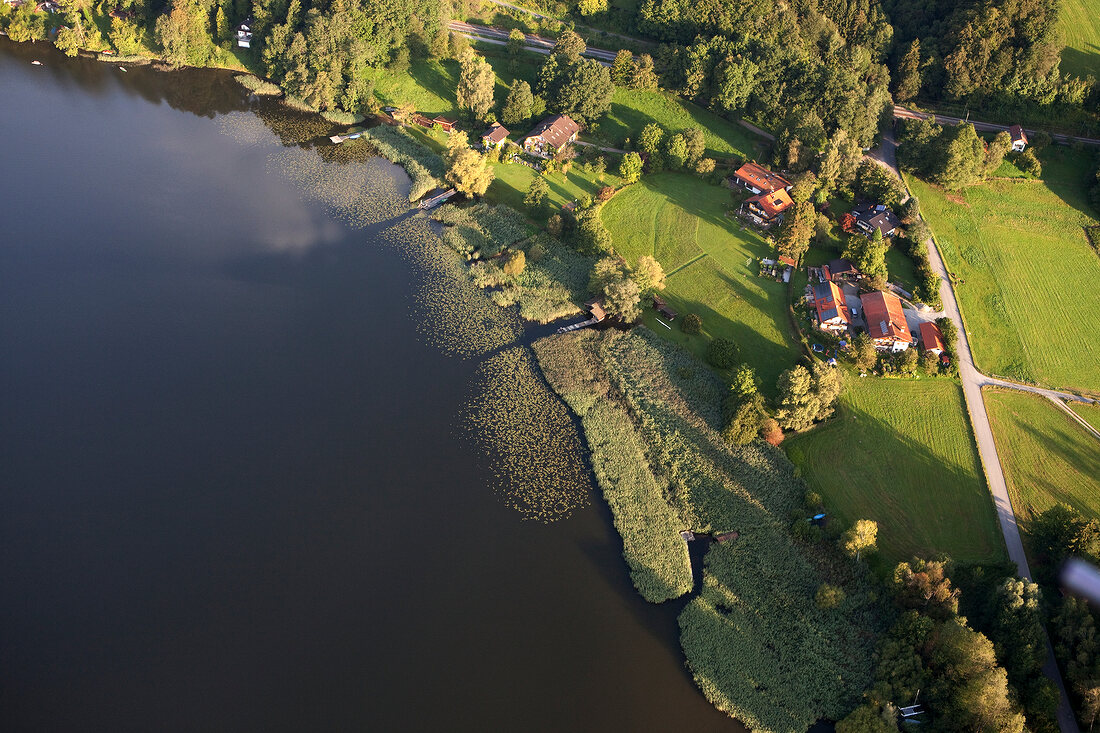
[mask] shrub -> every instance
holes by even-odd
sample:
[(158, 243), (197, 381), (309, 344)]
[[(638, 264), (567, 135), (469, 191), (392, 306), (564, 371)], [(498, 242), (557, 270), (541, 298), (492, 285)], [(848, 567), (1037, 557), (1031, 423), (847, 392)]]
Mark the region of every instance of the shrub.
[(700, 334), (702, 327), (701, 317), (694, 313), (689, 313), (681, 320), (680, 327), (683, 332), (689, 334)]
[(822, 609), (832, 609), (838, 607), (843, 601), (845, 597), (844, 591), (840, 588), (834, 585), (824, 583), (818, 589), (815, 595), (815, 602), (818, 607)]
[(706, 356), (707, 361), (713, 366), (720, 369), (729, 369), (736, 365), (738, 358), (738, 351), (735, 343), (727, 339), (722, 338), (718, 338), (711, 341), (708, 345)]
[(236, 74), (233, 78), (239, 83), (254, 94), (265, 96), (277, 96), (283, 93), (282, 89), (276, 84), (264, 80), (251, 74)]

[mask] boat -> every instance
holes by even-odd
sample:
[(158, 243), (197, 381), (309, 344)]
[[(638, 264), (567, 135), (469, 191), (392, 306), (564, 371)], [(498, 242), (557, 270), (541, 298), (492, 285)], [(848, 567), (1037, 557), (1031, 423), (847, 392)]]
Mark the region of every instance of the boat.
[(34, 65), (39, 66), (43, 65), (42, 62), (38, 61), (39, 60), (35, 60), (31, 62), (33, 66)]
[(123, 72), (126, 72), (127, 70), (125, 67), (119, 66), (118, 69)]
[(334, 135), (329, 138), (334, 144), (339, 144), (347, 140), (359, 139), (366, 130), (366, 128), (360, 127), (354, 127), (349, 129), (347, 133), (343, 135)]

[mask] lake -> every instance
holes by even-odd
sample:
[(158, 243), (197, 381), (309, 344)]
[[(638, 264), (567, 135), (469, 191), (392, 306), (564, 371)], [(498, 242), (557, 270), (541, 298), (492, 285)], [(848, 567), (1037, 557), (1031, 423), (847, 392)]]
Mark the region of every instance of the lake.
[(14, 44), (0, 37), (0, 184), (5, 211), (0, 238), (0, 643), (0, 728), (7, 731), (710, 730), (744, 730), (706, 703), (683, 666), (674, 604), (648, 606), (631, 587), (608, 511), (593, 489), (569, 517), (550, 523), (527, 521), (501, 498), (491, 459), (463, 425), (482, 359), (454, 356), (423, 333), (421, 271), (386, 232), (399, 217), (349, 218), (286, 167), (311, 160), (310, 181), (345, 180), (349, 171), (368, 170), (370, 197), (408, 189), (404, 173), (380, 159), (351, 170), (324, 150), (326, 125), (249, 96), (225, 73), (193, 70), (167, 73), (64, 58), (44, 44)]

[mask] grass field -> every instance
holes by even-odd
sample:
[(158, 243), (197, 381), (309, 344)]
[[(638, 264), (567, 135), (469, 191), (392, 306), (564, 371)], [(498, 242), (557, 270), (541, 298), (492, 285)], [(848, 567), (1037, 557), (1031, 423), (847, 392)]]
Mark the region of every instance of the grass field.
[(913, 192), (919, 197), (923, 213), (933, 229), (949, 269), (957, 279), (956, 288), (978, 366), (985, 372), (1048, 385), (1090, 391), (1100, 391), (1100, 334), (1092, 323), (1100, 304), (1100, 259), (1088, 244), (1083, 227), (1097, 223), (1086, 199), (1085, 179), (1092, 171), (1092, 159), (1068, 149), (1051, 149), (1043, 152), (1044, 175), (1042, 181), (1024, 182), (996, 181), (969, 189), (955, 197), (918, 179), (908, 178)]
[(1027, 519), (1057, 503), (1068, 504), (1087, 516), (1100, 518), (1100, 442), (1045, 398), (1035, 395), (1011, 391), (985, 390), (984, 398), (1015, 512), (1026, 531)]
[(1073, 411), (1096, 429), (1100, 431), (1100, 406), (1094, 404), (1089, 405), (1078, 403), (1071, 403), (1070, 406)]
[(786, 285), (757, 275), (756, 259), (767, 255), (771, 249), (758, 234), (724, 215), (730, 204), (730, 191), (687, 175), (667, 173), (648, 177), (619, 193), (602, 208), (603, 221), (612, 234), (616, 251), (633, 266), (641, 255), (653, 255), (667, 271), (667, 289), (661, 294), (681, 316), (694, 312), (703, 320), (703, 335), (685, 335), (675, 323), (670, 330), (657, 321), (653, 309), (645, 309), (644, 321), (652, 330), (683, 345), (701, 357), (710, 338), (725, 337), (738, 344), (742, 358), (756, 369), (767, 394), (773, 394), (778, 374), (792, 365), (798, 356), (786, 313), (787, 303)]
[(1063, 0), (1059, 25), (1066, 47), (1063, 51), (1061, 68), (1064, 73), (1072, 74), (1083, 78), (1090, 74), (1100, 79), (1100, 0)]
[(1005, 554), (990, 495), (987, 489), (958, 383), (944, 379), (898, 380), (851, 377), (841, 398), (839, 415), (825, 425), (783, 443), (791, 460), (798, 465), (807, 484), (824, 497), (827, 509), (845, 525), (866, 517), (878, 522), (880, 555), (891, 564), (918, 554), (946, 553), (961, 562), (1001, 560)]

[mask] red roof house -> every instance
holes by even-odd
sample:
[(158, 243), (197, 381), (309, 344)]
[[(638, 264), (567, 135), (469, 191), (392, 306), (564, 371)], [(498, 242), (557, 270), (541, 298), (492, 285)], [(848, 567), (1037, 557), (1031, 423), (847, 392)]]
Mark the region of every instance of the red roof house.
[(893, 294), (880, 291), (876, 291), (862, 295), (863, 317), (867, 325), (869, 335), (879, 350), (902, 351), (908, 348), (913, 340), (906, 321), (900, 300)]
[(942, 334), (940, 330), (935, 323), (929, 322), (922, 322), (920, 325), (920, 338), (926, 351), (930, 351), (938, 355), (942, 354), (945, 350)]
[(433, 118), (432, 122), (440, 126), (445, 132), (449, 134), (457, 129), (457, 121), (445, 117), (440, 115)]
[(748, 162), (741, 166), (734, 174), (735, 181), (742, 186), (757, 195), (790, 188), (792, 184), (781, 176), (753, 162)]
[(849, 323), (849, 314), (845, 299), (839, 288), (833, 282), (820, 282), (813, 285), (814, 305), (816, 310), (818, 325), (821, 330), (841, 334), (847, 331)]
[(566, 115), (553, 115), (540, 122), (523, 140), (523, 148), (529, 152), (539, 155), (551, 155), (557, 150), (575, 140), (580, 129), (580, 125)]
[(1019, 124), (1009, 127), (1008, 131), (1011, 137), (1012, 149), (1017, 152), (1022, 152), (1026, 147), (1029, 141), (1025, 132)]
[(794, 203), (785, 189), (780, 188), (773, 191), (756, 195), (746, 200), (742, 205), (741, 211), (748, 214), (757, 224), (770, 225), (776, 222), (784, 211), (791, 207)]
[(481, 136), (482, 143), (487, 147), (495, 147), (506, 141), (510, 131), (495, 121)]

